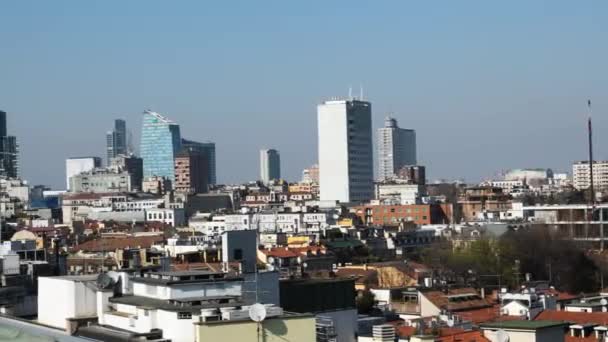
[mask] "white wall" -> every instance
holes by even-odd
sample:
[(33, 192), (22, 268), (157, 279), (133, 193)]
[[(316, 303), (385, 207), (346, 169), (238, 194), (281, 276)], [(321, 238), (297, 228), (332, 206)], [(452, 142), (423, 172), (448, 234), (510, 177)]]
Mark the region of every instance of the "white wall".
[(44, 324), (62, 329), (66, 328), (66, 319), (70, 318), (88, 316), (95, 316), (97, 311), (96, 302), (96, 293), (82, 282), (65, 279), (65, 277), (40, 277), (38, 289), (38, 320)]
[(133, 295), (147, 297), (164, 300), (194, 297), (217, 296), (241, 296), (241, 282), (222, 282), (206, 284), (197, 283), (170, 287), (133, 282)]
[(157, 315), (158, 328), (163, 330), (163, 339), (169, 339), (173, 342), (190, 342), (195, 341), (195, 327), (193, 323), (193, 319), (177, 319), (177, 313), (168, 311), (158, 310)]
[(320, 196), (321, 200), (337, 200), (341, 202), (350, 202), (349, 189), (348, 146), (348, 126), (346, 101), (330, 101), (318, 106), (318, 144)]

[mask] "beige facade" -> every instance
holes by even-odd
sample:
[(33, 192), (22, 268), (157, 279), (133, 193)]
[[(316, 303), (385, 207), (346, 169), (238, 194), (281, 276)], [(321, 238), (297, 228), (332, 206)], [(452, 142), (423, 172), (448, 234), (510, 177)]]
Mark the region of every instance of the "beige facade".
[(315, 320), (314, 316), (303, 316), (285, 317), (270, 318), (260, 323), (258, 331), (258, 323), (249, 320), (237, 321), (219, 321), (215, 322), (199, 323), (195, 325), (196, 342), (236, 341), (243, 342), (256, 342), (260, 341), (271, 342), (308, 342), (316, 340)]

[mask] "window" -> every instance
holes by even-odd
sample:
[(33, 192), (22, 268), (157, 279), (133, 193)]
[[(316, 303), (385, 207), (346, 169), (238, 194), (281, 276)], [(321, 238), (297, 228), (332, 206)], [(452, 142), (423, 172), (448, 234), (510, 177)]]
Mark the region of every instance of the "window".
[(178, 312), (177, 317), (179, 319), (191, 319), (192, 317), (192, 313), (188, 312)]
[(242, 260), (243, 256), (243, 252), (242, 249), (235, 249), (233, 252), (233, 259), (236, 260)]

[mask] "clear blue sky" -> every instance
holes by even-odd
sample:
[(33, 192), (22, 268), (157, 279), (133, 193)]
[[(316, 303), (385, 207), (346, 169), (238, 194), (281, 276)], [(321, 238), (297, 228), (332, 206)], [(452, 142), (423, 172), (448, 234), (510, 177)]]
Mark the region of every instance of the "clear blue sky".
[(23, 175), (31, 181), (61, 187), (64, 182), (64, 159), (70, 155), (103, 155), (105, 134), (116, 117), (124, 118), (138, 139), (143, 109), (152, 108), (180, 123), (184, 137), (217, 142), (219, 181), (229, 182), (258, 178), (258, 149), (271, 146), (281, 151), (283, 174), (289, 179), (299, 179), (301, 169), (316, 161), (316, 104), (327, 97), (347, 95), (348, 85), (364, 85), (366, 97), (372, 102), (375, 127), (380, 126), (386, 113), (392, 111), (402, 127), (417, 129), (420, 161), (426, 165), (431, 178), (461, 178), (475, 181), (507, 168), (540, 167), (569, 170), (572, 161), (585, 158), (585, 102), (589, 96), (595, 105), (596, 157), (607, 158), (608, 95), (608, 2), (602, 1), (248, 1), (37, 1), (19, 0), (0, 3), (0, 109), (9, 112), (9, 127), (21, 142)]

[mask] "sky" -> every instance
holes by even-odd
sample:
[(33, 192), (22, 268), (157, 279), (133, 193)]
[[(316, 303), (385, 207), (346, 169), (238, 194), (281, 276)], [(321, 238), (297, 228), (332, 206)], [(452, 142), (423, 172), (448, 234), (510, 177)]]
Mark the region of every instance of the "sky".
[(607, 159), (608, 62), (608, 2), (600, 0), (578, 1), (432, 1), (148, 1), (21, 1), (0, 1), (0, 109), (8, 112), (10, 133), (19, 137), (22, 175), (33, 184), (47, 184), (59, 189), (65, 185), (65, 159), (71, 156), (104, 155), (106, 131), (112, 128), (114, 118), (124, 118), (137, 146), (143, 109), (155, 110), (179, 123), (184, 138), (216, 141), (219, 182), (239, 182), (259, 178), (259, 148), (275, 148), (280, 151), (284, 178), (298, 181), (302, 169), (316, 162), (317, 155), (316, 105), (327, 98), (348, 95), (349, 85), (357, 92), (362, 84), (365, 98), (372, 102), (374, 128), (381, 127), (387, 112), (398, 119), (400, 126), (417, 130), (419, 160), (431, 178), (482, 180), (511, 168), (540, 167), (569, 172), (572, 162), (586, 158), (586, 102), (592, 99), (596, 159)]

